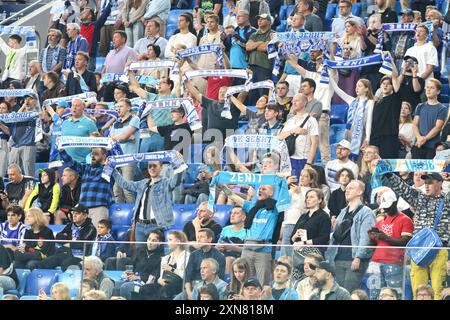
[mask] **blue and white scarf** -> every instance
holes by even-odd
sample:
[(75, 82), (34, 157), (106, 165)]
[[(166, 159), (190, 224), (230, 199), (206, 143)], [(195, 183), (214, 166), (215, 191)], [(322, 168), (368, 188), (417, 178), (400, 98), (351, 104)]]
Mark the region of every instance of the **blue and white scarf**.
[(73, 99), (78, 98), (84, 100), (88, 100), (93, 103), (97, 101), (96, 98), (97, 94), (94, 92), (85, 92), (87, 93), (83, 93), (69, 96), (61, 97), (57, 98), (47, 99), (43, 102), (43, 105), (50, 105), (57, 104), (61, 102), (71, 102)]
[(31, 89), (1, 89), (0, 92), (0, 97), (22, 97), (31, 93), (33, 93), (33, 90)]
[(446, 160), (412, 159), (383, 159), (379, 161), (372, 174), (371, 181), (371, 185), (372, 189), (382, 186), (381, 176), (386, 173), (399, 172), (443, 172), (445, 168), (446, 164)]
[(89, 90), (90, 90), (83, 77), (83, 76), (76, 71), (75, 67), (72, 67), (71, 70), (72, 73), (74, 78), (78, 78), (79, 80), (80, 87), (83, 93), (89, 92)]
[(177, 98), (175, 99), (165, 99), (153, 101), (148, 101), (145, 108), (142, 112), (141, 116), (141, 120), (148, 116), (151, 110), (170, 110), (178, 108), (183, 106), (190, 127), (192, 131), (199, 130), (197, 129), (203, 128), (197, 112), (195, 108), (191, 99), (185, 98)]
[(12, 34), (21, 35), (25, 35), (26, 45), (27, 49), (37, 49), (37, 38), (34, 26), (4, 26), (0, 25), (0, 36), (5, 35), (14, 35)]
[(223, 66), (223, 55), (222, 48), (221, 44), (208, 44), (206, 45), (201, 45), (196, 47), (190, 48), (183, 50), (178, 51), (176, 54), (176, 58), (179, 60), (189, 57), (204, 54), (212, 53), (216, 53), (218, 57), (218, 62), (220, 67), (222, 68)]
[(0, 122), (7, 123), (16, 123), (25, 122), (33, 120), (35, 120), (35, 142), (41, 141), (43, 138), (43, 133), (42, 122), (39, 117), (39, 113), (37, 112), (14, 112), (12, 113), (0, 114)]
[[(118, 112), (113, 110), (95, 109), (85, 109), (84, 111), (85, 113), (93, 115), (98, 114), (107, 115), (111, 116), (117, 120), (119, 117)], [(68, 109), (62, 114), (62, 118), (66, 118), (72, 115), (72, 113), (70, 109)]]
[(112, 156), (108, 157), (108, 162), (111, 167), (121, 166), (129, 164), (139, 163), (146, 162), (153, 162), (158, 161), (170, 163), (174, 170), (175, 174), (181, 173), (187, 169), (187, 165), (185, 163), (182, 155), (174, 150), (169, 150), (167, 151), (163, 151), (147, 153), (129, 154), (122, 155), (118, 156)]
[(450, 32), (445, 32), (445, 33), (442, 40), (443, 44), (441, 54), (441, 71), (440, 69), (441, 77), (444, 78), (448, 78), (448, 67), (446, 61), (447, 61), (447, 57), (448, 45), (450, 41)]
[(429, 32), (427, 39), (427, 41), (432, 41), (433, 34), (434, 28), (432, 21), (427, 21), (420, 24), (412, 23), (387, 23), (383, 24), (382, 30), (378, 34), (378, 39), (374, 53), (381, 53), (383, 48), (383, 32), (396, 32), (415, 31), (418, 25), (423, 25), (428, 28)]
[[(125, 74), (105, 73), (102, 77), (100, 81), (102, 83), (107, 83), (111, 82), (118, 83), (122, 82), (123, 83), (129, 83), (129, 79), (127, 75)], [(147, 86), (152, 86), (156, 87), (158, 84), (158, 80), (153, 77), (144, 75), (137, 75), (135, 76), (139, 84), (143, 84)]]
[(89, 148), (105, 148), (109, 150), (113, 148), (114, 142), (110, 138), (106, 137), (90, 137), (68, 136), (60, 136), (57, 143), (59, 149), (72, 148), (80, 147)]
[[(276, 136), (266, 135), (232, 135), (227, 137), (225, 141), (224, 150), (226, 147), (236, 149), (261, 149), (269, 151), (276, 151), (280, 156), (279, 172), (285, 174), (291, 174), (292, 169), (290, 159), (285, 140), (279, 140)], [(223, 157), (224, 153), (222, 151), (221, 155), (222, 157), (221, 161), (224, 163)]]
[[(82, 228), (78, 226), (74, 223), (72, 223), (71, 228), (71, 232), (72, 236), (71, 239), (77, 239), (77, 241), (80, 237), (80, 230)], [(72, 255), (75, 257), (82, 257), (83, 255), (83, 249), (71, 249)]]
[(246, 71), (248, 70), (242, 69), (218, 69), (214, 70), (192, 70), (186, 71), (185, 75), (183, 79), (184, 80), (189, 80), (193, 78), (200, 77), (222, 77), (239, 78), (246, 79), (246, 82), (249, 82), (251, 80), (252, 76), (251, 74)]
[(266, 185), (272, 185), (275, 190), (278, 186), (278, 194), (273, 198), (277, 200), (276, 207), (280, 213), (289, 209), (291, 200), (288, 189), (287, 183), (285, 179), (273, 174), (261, 174), (241, 173), (220, 171), (218, 175), (214, 176), (210, 184), (210, 193), (208, 201), (208, 210), (214, 212), (216, 199), (216, 185), (221, 184), (243, 184), (255, 186)]
[(171, 60), (157, 60), (153, 61), (143, 61), (135, 62), (131, 63), (128, 69), (131, 70), (153, 69), (170, 68), (172, 69), (176, 67), (176, 62)]
[(43, 52), (42, 67), (42, 71), (47, 73), (48, 72), (58, 64), (58, 60), (60, 51), (61, 50), (61, 46), (58, 44), (53, 51), (52, 56), (52, 61), (50, 66), (47, 66), (47, 56), (50, 45), (45, 48)]
[(80, 46), (81, 41), (83, 37), (79, 34), (76, 39), (69, 42), (67, 49), (66, 56), (63, 67), (63, 70), (69, 70), (74, 66), (74, 62), (76, 54), (77, 53)]
[(276, 103), (275, 97), (276, 97), (275, 89), (274, 84), (271, 80), (262, 81), (253, 83), (251, 82), (247, 84), (236, 86), (229, 87), (225, 95), (225, 102), (221, 116), (227, 119), (231, 119), (232, 117), (230, 109), (231, 109), (231, 96), (244, 91), (248, 92), (255, 89), (268, 89), (272, 91), (269, 102), (267, 103)]
[(346, 127), (349, 130), (351, 130), (351, 155), (353, 159), (358, 158), (363, 135), (364, 133), (366, 108), (368, 100), (369, 99), (365, 99), (363, 103), (361, 108), (358, 108), (359, 102), (359, 98), (353, 101), (348, 110), (348, 115)]

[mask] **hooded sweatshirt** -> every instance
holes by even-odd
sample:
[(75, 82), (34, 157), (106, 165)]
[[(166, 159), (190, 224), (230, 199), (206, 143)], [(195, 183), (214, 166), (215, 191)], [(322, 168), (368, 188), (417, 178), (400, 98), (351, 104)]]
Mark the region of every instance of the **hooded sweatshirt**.
[[(60, 192), (60, 188), (58, 183), (55, 183), (55, 174), (54, 170), (50, 169), (45, 169), (39, 173), (39, 178), (40, 182), (43, 171), (48, 175), (50, 183), (48, 187), (41, 183), (37, 184), (28, 198), (26, 202), (24, 210), (26, 211), (32, 206), (36, 207), (37, 206), (41, 208), (43, 212), (49, 212), (54, 214), (58, 207)], [(40, 203), (37, 205), (32, 205), (36, 200)]]

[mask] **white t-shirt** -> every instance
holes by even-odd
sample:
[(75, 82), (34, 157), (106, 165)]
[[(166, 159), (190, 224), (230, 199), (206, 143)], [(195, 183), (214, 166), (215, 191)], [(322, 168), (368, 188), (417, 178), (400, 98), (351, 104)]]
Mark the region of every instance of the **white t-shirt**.
[(306, 71), (305, 76), (306, 78), (310, 78), (314, 80), (316, 84), (316, 89), (314, 94), (314, 98), (318, 100), (322, 103), (322, 111), (330, 111), (331, 105), (331, 100), (334, 94), (334, 90), (331, 85), (326, 86), (320, 85), (320, 82), (321, 78), (320, 74), (316, 72)]
[[(420, 76), (425, 72), (427, 64), (435, 66), (438, 66), (438, 57), (437, 50), (431, 42), (426, 43), (426, 44), (419, 46), (416, 44), (410, 48), (406, 50), (405, 56), (410, 56), (415, 57), (418, 61), (418, 75)], [(434, 77), (432, 72), (426, 80), (430, 79)], [(403, 61), (402, 66), (403, 68), (404, 63)]]
[(291, 224), (295, 225), (302, 214), (306, 212), (305, 206), (305, 202), (306, 194), (310, 189), (309, 187), (301, 187), (300, 193), (295, 192), (291, 189), (289, 190), (289, 194), (291, 198), (291, 202), (289, 208), (285, 213), (284, 220), (284, 224)]
[[(318, 136), (318, 125), (317, 120), (313, 117), (309, 117), (308, 121), (307, 121), (303, 127), (305, 129), (308, 131), (307, 135), (299, 135), (296, 139), (296, 144), (295, 153), (290, 157), (292, 158), (301, 160), (302, 159), (307, 159), (309, 152), (311, 148), (311, 136)], [(288, 131), (300, 126), (308, 115), (309, 114), (305, 114), (300, 118), (295, 116), (289, 119), (286, 123), (284, 128), (282, 132)]]
[(191, 48), (196, 47), (197, 41), (197, 40), (196, 36), (191, 33), (189, 33), (183, 34), (179, 33), (175, 35), (173, 35), (170, 37), (165, 50), (165, 56), (167, 59), (171, 59), (175, 57), (175, 55), (172, 51), (172, 47), (173, 48), (178, 44), (182, 44), (186, 46), (186, 48)]
[(355, 178), (358, 177), (359, 169), (357, 165), (353, 162), (350, 160), (346, 162), (342, 162), (341, 160), (337, 159), (330, 161), (326, 163), (325, 170), (325, 174), (331, 191), (333, 191), (340, 187), (340, 186), (339, 182), (334, 180), (335, 175), (340, 169), (345, 168), (350, 169), (353, 173)]
[[(411, 141), (413, 140), (415, 136), (414, 133), (413, 129), (413, 125), (414, 124), (410, 123), (399, 124), (399, 134), (401, 134), (407, 139)], [(406, 145), (405, 149), (409, 152), (411, 149), (411, 147), (407, 147)]]

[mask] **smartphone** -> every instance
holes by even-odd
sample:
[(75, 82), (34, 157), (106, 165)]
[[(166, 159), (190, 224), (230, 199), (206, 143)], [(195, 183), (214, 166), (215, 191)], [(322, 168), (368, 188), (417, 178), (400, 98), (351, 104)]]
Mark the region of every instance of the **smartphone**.
[(370, 231), (376, 233), (381, 233), (381, 232), (378, 228), (374, 227), (372, 227)]

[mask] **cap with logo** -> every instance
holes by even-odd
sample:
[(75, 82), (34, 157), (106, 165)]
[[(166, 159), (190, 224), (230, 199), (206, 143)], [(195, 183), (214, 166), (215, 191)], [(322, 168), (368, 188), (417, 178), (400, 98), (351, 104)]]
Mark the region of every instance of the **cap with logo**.
[(440, 173), (434, 172), (429, 172), (429, 173), (422, 175), (421, 178), (423, 180), (434, 180), (442, 182), (443, 180), (443, 179)]
[(380, 208), (386, 209), (391, 207), (393, 203), (397, 201), (397, 197), (395, 193), (391, 190), (386, 190), (382, 195), (380, 201)]
[(266, 19), (270, 21), (272, 24), (273, 20), (273, 19), (270, 14), (265, 13), (263, 14), (257, 15), (256, 18), (259, 19)]
[(347, 149), (351, 150), (351, 146), (350, 142), (344, 139), (340, 141), (337, 145), (338, 145), (346, 149)]
[(247, 287), (251, 286), (260, 288), (261, 290), (262, 288), (262, 287), (258, 280), (254, 278), (251, 278), (246, 281), (245, 282), (243, 285), (244, 288)]

